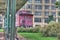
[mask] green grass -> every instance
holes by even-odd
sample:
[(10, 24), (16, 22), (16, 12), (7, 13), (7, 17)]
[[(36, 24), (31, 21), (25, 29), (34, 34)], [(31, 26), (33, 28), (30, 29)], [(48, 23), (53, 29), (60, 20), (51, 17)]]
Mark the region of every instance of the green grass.
[(56, 40), (58, 38), (54, 37), (42, 37), (42, 34), (40, 33), (17, 33), (20, 35), (28, 39), (29, 40)]
[(3, 32), (3, 29), (0, 29), (0, 32)]

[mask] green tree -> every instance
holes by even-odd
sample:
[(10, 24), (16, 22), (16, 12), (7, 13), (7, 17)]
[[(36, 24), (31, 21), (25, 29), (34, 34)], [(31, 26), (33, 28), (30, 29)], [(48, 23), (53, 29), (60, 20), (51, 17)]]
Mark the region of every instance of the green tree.
[(59, 17), (60, 15), (60, 10), (58, 13)]
[(55, 5), (57, 9), (59, 5), (59, 2), (55, 2)]
[(23, 5), (24, 7), (24, 4), (29, 0), (17, 0), (16, 3), (17, 1), (16, 6), (16, 11), (18, 11)]
[(53, 15), (49, 15), (48, 20), (48, 24), (50, 21), (54, 21), (54, 19)]
[[(0, 0), (0, 13), (3, 13), (1, 12), (5, 13), (7, 8), (7, 0)], [(23, 5), (24, 7), (24, 4), (29, 0), (16, 0), (16, 11), (18, 11)]]

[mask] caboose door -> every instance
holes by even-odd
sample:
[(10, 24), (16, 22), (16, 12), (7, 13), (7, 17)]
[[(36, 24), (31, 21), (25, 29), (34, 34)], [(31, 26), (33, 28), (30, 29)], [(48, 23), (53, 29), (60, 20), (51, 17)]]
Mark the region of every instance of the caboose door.
[(22, 26), (25, 27), (25, 20), (23, 18), (22, 22)]

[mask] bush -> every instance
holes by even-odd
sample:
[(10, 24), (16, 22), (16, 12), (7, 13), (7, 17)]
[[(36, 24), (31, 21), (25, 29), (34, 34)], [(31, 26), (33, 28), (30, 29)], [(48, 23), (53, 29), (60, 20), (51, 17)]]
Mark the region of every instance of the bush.
[(0, 27), (1, 30), (3, 28), (1, 27)]
[(17, 30), (17, 32), (25, 32), (27, 30), (25, 28), (21, 27), (22, 28), (18, 27)]
[(44, 37), (45, 36), (52, 36), (56, 37), (57, 35), (60, 31), (60, 23), (52, 23), (54, 24), (49, 24), (41, 29), (41, 31)]
[(60, 34), (59, 32), (57, 36), (58, 40), (60, 40)]
[(31, 30), (35, 33), (40, 32), (40, 27), (36, 27)]
[(25, 28), (21, 27), (23, 28), (19, 27), (17, 29), (18, 32), (26, 32), (31, 33), (35, 33), (39, 32), (40, 28), (39, 30), (39, 27), (31, 28)]

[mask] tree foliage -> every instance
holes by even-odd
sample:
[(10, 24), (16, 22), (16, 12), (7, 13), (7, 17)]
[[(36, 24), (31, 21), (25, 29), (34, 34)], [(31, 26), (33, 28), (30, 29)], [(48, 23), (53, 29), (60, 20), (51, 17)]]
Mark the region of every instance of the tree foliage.
[(56, 8), (58, 8), (59, 4), (59, 2), (55, 2)]
[(54, 21), (54, 19), (53, 15), (49, 15), (48, 20), (48, 24), (50, 21)]
[[(7, 0), (0, 0), (0, 13), (3, 12), (3, 13), (6, 12), (7, 6)], [(27, 1), (28, 0), (16, 0), (16, 11), (18, 11)]]
[(60, 34), (60, 23), (55, 23), (51, 22), (54, 24), (50, 24), (50, 23), (46, 26), (42, 28), (41, 33), (42, 31), (43, 36), (52, 36), (56, 37), (58, 34), (59, 32)]
[(16, 11), (17, 11), (28, 1), (26, 0), (16, 0), (17, 4), (16, 2)]
[(58, 13), (59, 17), (60, 15), (60, 10)]

